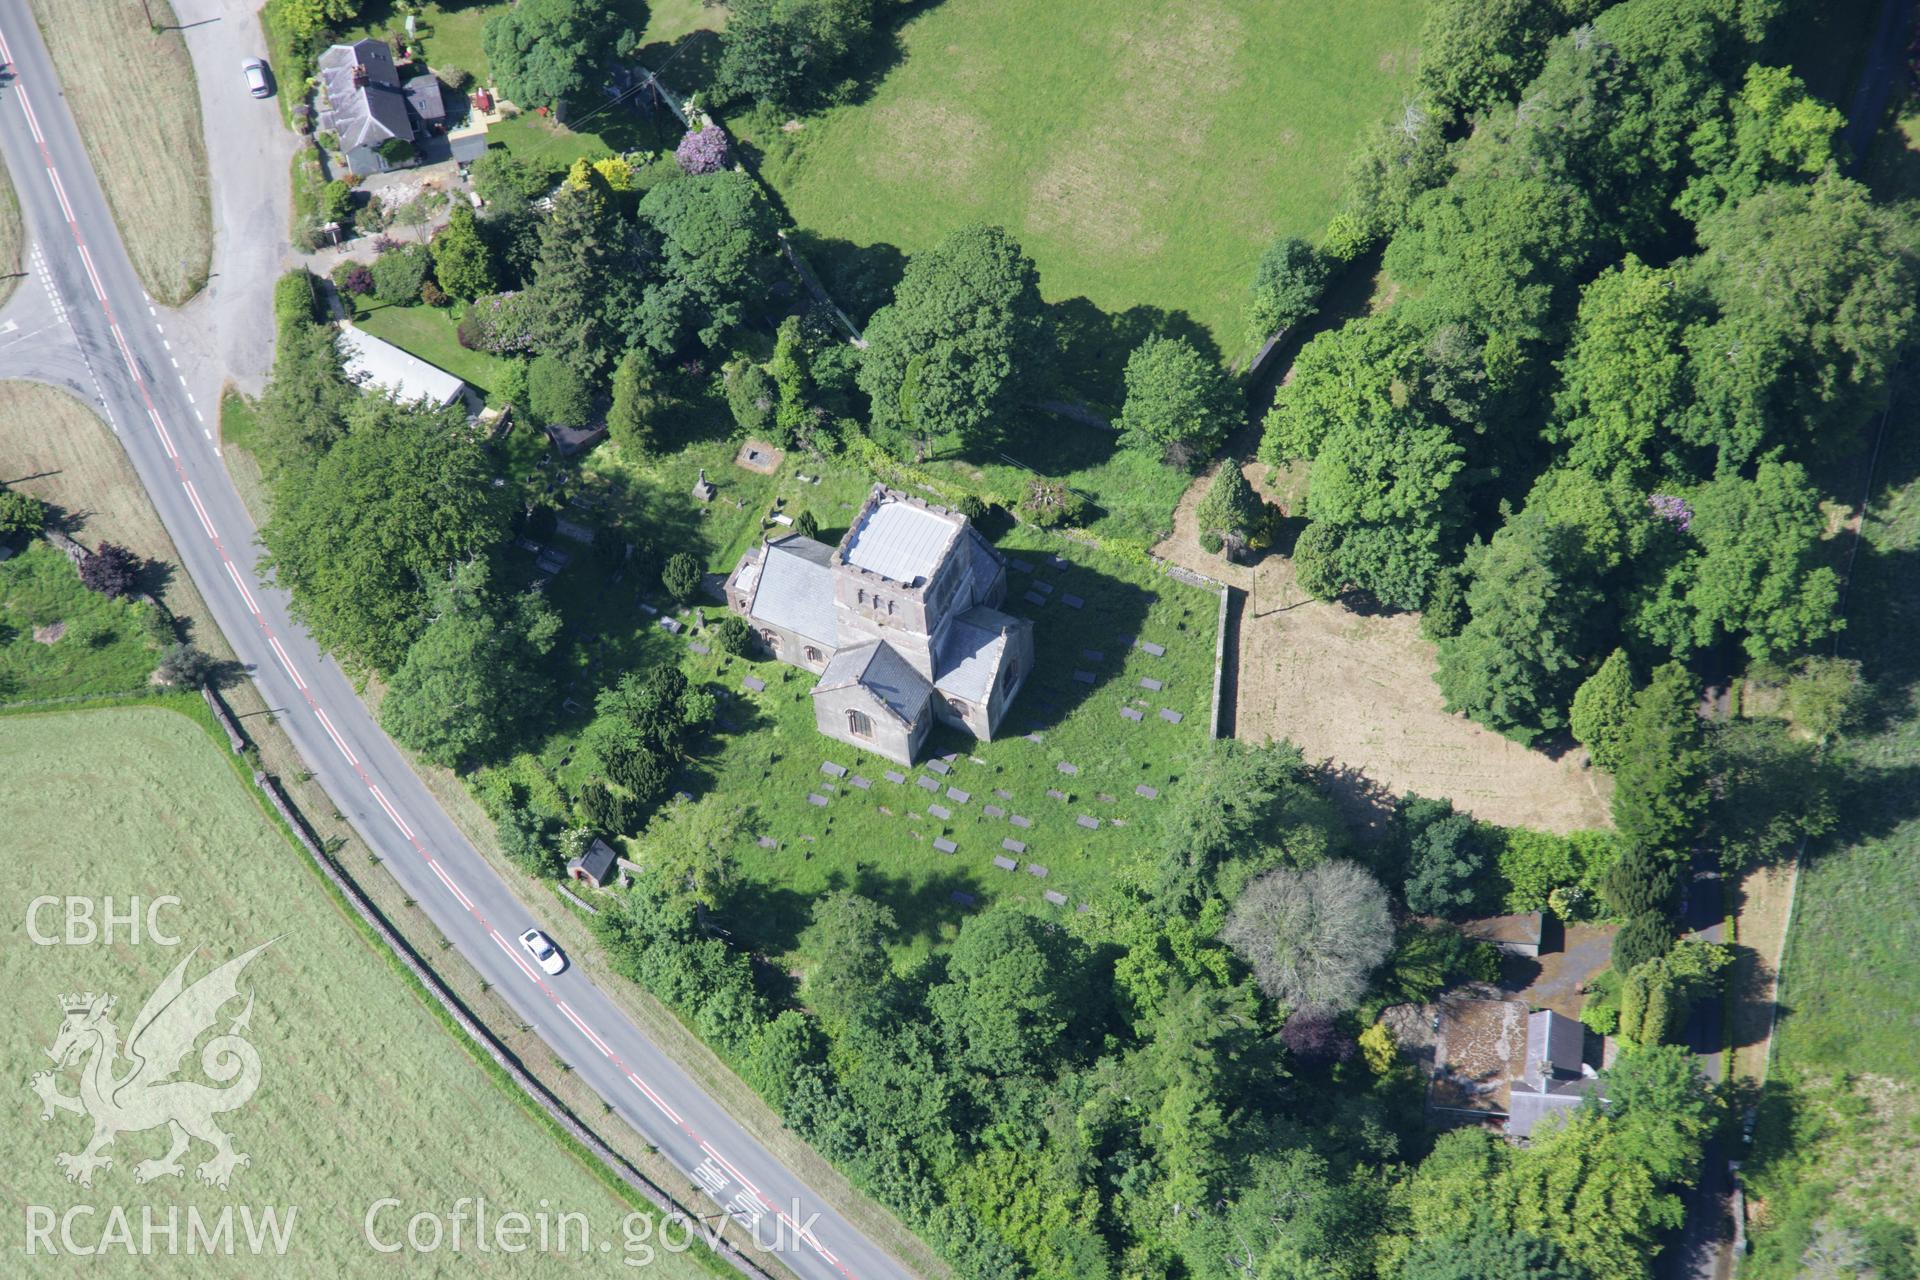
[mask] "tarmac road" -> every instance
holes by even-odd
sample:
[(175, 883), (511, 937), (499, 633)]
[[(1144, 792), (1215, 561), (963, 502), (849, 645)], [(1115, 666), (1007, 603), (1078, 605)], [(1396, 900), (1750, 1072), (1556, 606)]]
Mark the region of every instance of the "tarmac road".
[[(906, 1277), (906, 1269), (851, 1226), (745, 1131), (576, 968), (550, 978), (534, 968), (515, 940), (530, 918), (512, 890), (472, 848), (358, 700), (339, 668), (288, 615), (286, 598), (256, 573), (255, 531), (216, 453), (217, 406), (181, 364), (169, 331), (182, 323), (149, 302), (127, 258), (25, 0), (0, 0), (0, 54), (15, 74), (0, 90), (0, 140), (32, 244), (29, 274), (0, 316), (0, 374), (72, 387), (98, 406), (114, 429), (216, 620), (316, 777), (387, 867), (471, 964), (587, 1083), (735, 1220), (728, 1237), (745, 1246), (750, 1229), (803, 1279)], [(215, 335), (271, 326), (270, 309), (251, 298), (268, 296), (276, 263), (261, 293), (255, 280), (230, 292), (245, 302), (247, 314), (218, 318)], [(217, 81), (202, 86), (219, 111), (274, 110), (245, 96), (236, 65), (227, 97)], [(208, 305), (227, 306), (229, 291), (222, 287)]]

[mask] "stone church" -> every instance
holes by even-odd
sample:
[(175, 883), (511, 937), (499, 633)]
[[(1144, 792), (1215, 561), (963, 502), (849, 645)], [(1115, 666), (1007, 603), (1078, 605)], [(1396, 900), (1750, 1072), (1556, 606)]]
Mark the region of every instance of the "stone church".
[(724, 588), (729, 608), (746, 618), (772, 656), (820, 675), (812, 694), (817, 730), (828, 736), (904, 764), (913, 763), (936, 719), (987, 741), (993, 737), (1033, 663), (1033, 623), (999, 611), (1006, 592), (1006, 562), (963, 515), (876, 484), (837, 548), (796, 534), (767, 539), (745, 554)]

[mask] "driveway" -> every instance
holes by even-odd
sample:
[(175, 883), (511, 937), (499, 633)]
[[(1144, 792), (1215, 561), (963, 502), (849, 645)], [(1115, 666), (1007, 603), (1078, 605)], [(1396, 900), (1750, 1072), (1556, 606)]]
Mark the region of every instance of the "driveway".
[[(175, 344), (190, 384), (205, 403), (214, 404), (226, 379), (250, 395), (261, 391), (272, 362), (272, 292), (290, 252), (290, 165), (300, 140), (283, 126), (278, 101), (250, 98), (239, 70), (244, 59), (267, 55), (256, 0), (172, 0), (196, 69), (211, 177), (215, 250), (209, 286), (175, 314)], [(291, 68), (271, 67), (276, 92), (299, 94), (302, 85)]]

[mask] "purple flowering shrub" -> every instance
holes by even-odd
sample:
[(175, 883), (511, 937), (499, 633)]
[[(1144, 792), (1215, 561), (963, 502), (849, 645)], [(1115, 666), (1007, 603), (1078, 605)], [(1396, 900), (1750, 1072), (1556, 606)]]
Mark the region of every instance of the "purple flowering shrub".
[(374, 290), (374, 279), (370, 267), (363, 263), (355, 263), (346, 273), (342, 282), (347, 292), (356, 295), (370, 295)]
[(463, 347), (505, 357), (530, 352), (534, 346), (529, 319), (529, 301), (527, 293), (517, 291), (482, 296), (467, 309), (458, 326), (457, 337)]
[(1656, 493), (1649, 496), (1648, 505), (1654, 517), (1673, 525), (1681, 532), (1689, 531), (1694, 512), (1687, 502), (1679, 496)]
[(676, 159), (683, 171), (691, 176), (716, 172), (726, 169), (731, 161), (730, 144), (725, 132), (716, 125), (709, 125), (705, 128), (686, 132), (675, 151)]

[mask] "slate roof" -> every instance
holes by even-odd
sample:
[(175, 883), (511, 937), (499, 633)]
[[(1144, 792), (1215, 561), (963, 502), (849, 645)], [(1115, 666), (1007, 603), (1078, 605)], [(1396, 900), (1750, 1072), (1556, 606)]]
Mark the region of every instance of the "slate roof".
[(344, 322), (340, 326), (340, 346), (345, 374), (362, 387), (382, 392), (397, 400), (408, 403), (424, 400), (436, 407), (449, 404), (460, 397), (465, 386), (463, 380), (397, 347)]
[(934, 656), (935, 688), (974, 703), (986, 703), (997, 679), (1007, 651), (1007, 633), (1015, 628), (1032, 626), (1030, 622), (1017, 619), (985, 606), (977, 606), (955, 617), (942, 635)]
[[(401, 86), (390, 52), (383, 41), (367, 38), (350, 45), (333, 45), (319, 56), (317, 67), (329, 104), (323, 123), (337, 135), (343, 149), (350, 152), (360, 147), (376, 147), (388, 138), (412, 139), (414, 131), (407, 113), (407, 97)], [(366, 85), (354, 85), (355, 67), (366, 69)]]
[(813, 691), (815, 695), (857, 684), (873, 695), (906, 724), (915, 724), (926, 708), (933, 687), (893, 647), (882, 641), (872, 641), (837, 653), (829, 663)]
[(1574, 1019), (1546, 1009), (1530, 1014), (1528, 1019), (1525, 1062), (1521, 1079), (1534, 1089), (1542, 1089), (1556, 1076), (1564, 1074), (1578, 1076), (1582, 1071), (1585, 1025)]
[(569, 875), (582, 874), (597, 886), (603, 886), (611, 879), (616, 863), (616, 853), (602, 838), (595, 837), (585, 852), (571, 860), (568, 865)]
[(942, 514), (879, 489), (856, 518), (843, 543), (849, 563), (907, 586), (924, 585), (947, 559), (948, 549), (966, 523), (961, 517)]
[[(1528, 1138), (1540, 1122), (1550, 1115), (1571, 1110), (1582, 1101), (1587, 1089), (1571, 1092), (1540, 1093), (1515, 1087), (1510, 1097), (1506, 1131), (1511, 1137)], [(1574, 1082), (1590, 1088), (1591, 1080)]]
[(407, 103), (421, 120), (430, 122), (443, 119), (446, 115), (440, 80), (432, 74), (418, 74), (403, 83), (403, 91)]
[(833, 648), (837, 644), (831, 547), (800, 535), (790, 535), (767, 542), (755, 590), (749, 602), (749, 615)]

